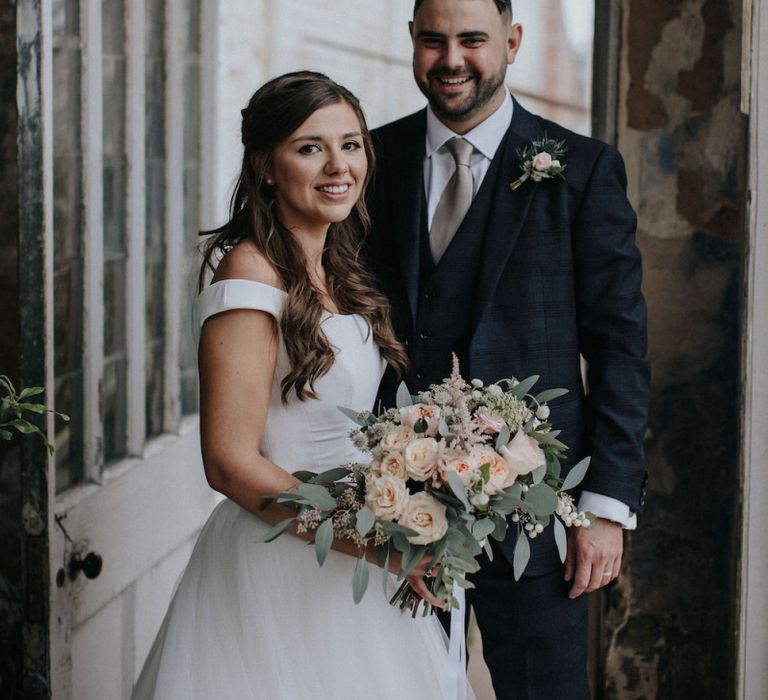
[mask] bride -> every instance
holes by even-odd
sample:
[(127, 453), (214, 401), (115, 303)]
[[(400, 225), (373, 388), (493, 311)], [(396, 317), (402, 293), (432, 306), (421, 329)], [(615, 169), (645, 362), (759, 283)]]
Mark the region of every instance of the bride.
[[(361, 697), (385, 700), (446, 699), (451, 675), (444, 638), (435, 619), (401, 615), (374, 585), (357, 607), (352, 601), (351, 577), (359, 550), (347, 540), (336, 540), (322, 570), (305, 535), (284, 536), (269, 544), (261, 541), (272, 525), (293, 514), (285, 507), (265, 500), (264, 495), (294, 488), (300, 482), (290, 473), (299, 470), (321, 471), (360, 458), (347, 435), (352, 426), (336, 406), (371, 409), (386, 362), (402, 372), (407, 354), (392, 333), (388, 304), (358, 260), (359, 241), (348, 218), (353, 208), (364, 225), (369, 221), (363, 197), (374, 164), (370, 138), (357, 98), (318, 72), (297, 72), (273, 79), (256, 92), (242, 113), (243, 164), (228, 224), (217, 230), (206, 246), (204, 269), (222, 254), (212, 282), (198, 296), (201, 443), (206, 475), (211, 486), (225, 496), (204, 526), (133, 693), (133, 700), (341, 700)], [(423, 583), (425, 560), (407, 578), (424, 599), (437, 604)]]

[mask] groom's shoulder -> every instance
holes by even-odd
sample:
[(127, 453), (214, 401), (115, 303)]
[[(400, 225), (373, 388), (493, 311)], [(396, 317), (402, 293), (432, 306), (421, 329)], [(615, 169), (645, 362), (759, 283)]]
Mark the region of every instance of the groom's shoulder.
[(389, 147), (393, 145), (402, 145), (409, 144), (414, 140), (423, 139), (426, 127), (426, 108), (418, 111), (373, 129), (371, 133), (374, 143), (378, 147)]

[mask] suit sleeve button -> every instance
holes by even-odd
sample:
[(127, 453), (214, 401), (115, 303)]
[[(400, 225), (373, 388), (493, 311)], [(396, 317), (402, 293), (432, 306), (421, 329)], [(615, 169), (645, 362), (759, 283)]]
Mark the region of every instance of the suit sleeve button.
[(431, 334), (430, 332), (425, 330), (420, 332), (419, 337), (422, 340), (427, 340), (430, 338)]

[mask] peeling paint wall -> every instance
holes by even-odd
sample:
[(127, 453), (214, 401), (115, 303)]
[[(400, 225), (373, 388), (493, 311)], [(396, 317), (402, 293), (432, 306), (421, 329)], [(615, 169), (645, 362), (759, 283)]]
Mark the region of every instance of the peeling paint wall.
[(735, 0), (623, 0), (624, 18), (618, 144), (627, 161), (631, 199), (639, 214), (638, 239), (645, 262), (644, 288), (649, 304), (650, 354), (653, 370), (651, 419), (646, 443), (649, 478), (648, 504), (639, 529), (629, 544), (622, 581), (608, 596), (605, 697), (638, 700), (656, 698), (727, 698), (733, 696), (734, 571), (738, 562), (735, 515), (738, 492), (738, 385), (740, 266), (745, 184), (746, 119), (739, 111), (741, 56), (741, 1)]

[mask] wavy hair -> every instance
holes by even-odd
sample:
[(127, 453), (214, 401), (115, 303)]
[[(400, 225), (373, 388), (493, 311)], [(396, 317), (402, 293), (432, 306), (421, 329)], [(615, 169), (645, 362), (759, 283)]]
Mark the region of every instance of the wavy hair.
[(225, 254), (243, 239), (251, 240), (276, 271), (288, 295), (279, 318), (279, 327), (290, 363), (290, 370), (282, 380), (281, 397), (285, 404), (292, 390), (300, 400), (317, 397), (314, 386), (317, 379), (330, 371), (336, 354), (321, 326), (324, 310), (319, 292), (309, 279), (306, 256), (291, 232), (282, 224), (273, 205), (273, 190), (265, 182), (265, 171), (270, 167), (274, 149), (293, 133), (319, 108), (344, 102), (351, 107), (359, 119), (368, 168), (361, 195), (353, 210), (363, 230), (363, 237), (351, 217), (329, 226), (322, 256), (328, 294), (342, 314), (357, 314), (364, 319), (385, 360), (401, 375), (408, 364), (406, 351), (394, 335), (389, 303), (362, 262), (360, 252), (364, 237), (370, 229), (370, 217), (365, 204), (365, 191), (372, 177), (375, 160), (371, 139), (359, 101), (352, 93), (323, 74), (309, 71), (287, 73), (268, 82), (252, 96), (242, 114), (241, 136), (244, 149), (242, 168), (231, 200), (229, 221), (220, 228), (202, 233), (211, 235), (204, 245), (199, 287), (204, 287), (207, 270), (214, 270), (214, 259)]

